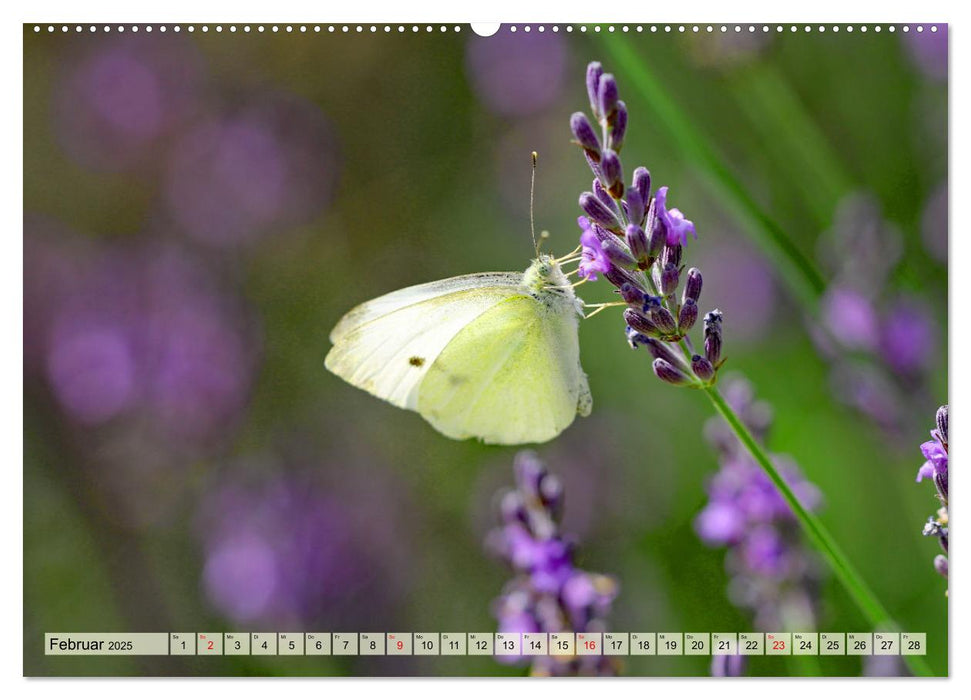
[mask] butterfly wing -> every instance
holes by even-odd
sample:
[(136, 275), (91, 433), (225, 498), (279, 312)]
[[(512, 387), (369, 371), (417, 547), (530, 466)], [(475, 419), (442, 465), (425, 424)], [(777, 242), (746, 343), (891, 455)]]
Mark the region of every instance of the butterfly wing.
[(401, 289), (362, 304), (348, 312), (329, 335), (333, 345), (325, 360), (326, 368), (351, 384), (401, 408), (417, 410), (417, 394), (419, 385), (445, 346), (465, 327), (486, 311), (512, 296), (521, 294), (522, 272), (467, 275)]
[(488, 443), (513, 445), (549, 441), (571, 424), (577, 414), (588, 415), (592, 404), (586, 377), (580, 367), (576, 312), (571, 304), (548, 307), (530, 295), (522, 294), (506, 299), (483, 313), (457, 333), (438, 356), (418, 388), (418, 412), (445, 436), (457, 439), (476, 437)]

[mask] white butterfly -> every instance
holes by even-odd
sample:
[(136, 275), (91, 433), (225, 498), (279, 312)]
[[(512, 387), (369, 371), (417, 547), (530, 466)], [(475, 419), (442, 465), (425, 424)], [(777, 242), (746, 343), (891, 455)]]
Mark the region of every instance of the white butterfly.
[(549, 441), (570, 425), (578, 413), (586, 417), (593, 406), (588, 384), (579, 360), (578, 323), (583, 307), (557, 260), (548, 255), (539, 255), (524, 273), (504, 272), (465, 275), (402, 289), (366, 302), (347, 313), (329, 335), (333, 345), (324, 362), (328, 369), (351, 384), (404, 409), (416, 411), (440, 432), (453, 439), (475, 437), (487, 443), (514, 445)]

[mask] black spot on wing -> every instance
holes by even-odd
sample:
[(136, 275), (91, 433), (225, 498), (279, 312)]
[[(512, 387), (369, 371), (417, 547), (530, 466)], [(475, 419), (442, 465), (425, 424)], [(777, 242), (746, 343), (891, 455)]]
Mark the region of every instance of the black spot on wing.
[(416, 367), (422, 367), (425, 363), (425, 359), (421, 357), (417, 356), (411, 356), (408, 361), (409, 365)]

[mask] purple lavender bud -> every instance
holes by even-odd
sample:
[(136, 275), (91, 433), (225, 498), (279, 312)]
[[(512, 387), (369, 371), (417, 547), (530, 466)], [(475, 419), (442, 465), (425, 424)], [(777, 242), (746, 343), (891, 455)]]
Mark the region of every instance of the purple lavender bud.
[(659, 330), (655, 324), (642, 314), (634, 309), (629, 308), (624, 311), (623, 316), (625, 321), (629, 327), (639, 332), (649, 336), (656, 335), (660, 335)]
[(722, 315), (720, 311), (716, 309), (705, 315), (704, 322), (704, 334), (705, 356), (713, 365), (717, 365), (721, 356), (722, 340)]
[(633, 273), (622, 268), (616, 267), (611, 265), (611, 269), (603, 273), (605, 277), (612, 284), (619, 289), (628, 284), (633, 286), (643, 291), (643, 287), (638, 279), (633, 275)]
[(600, 178), (599, 159), (599, 152), (595, 161), (590, 151), (584, 149), (583, 152), (584, 158), (586, 159), (587, 163), (595, 177)]
[(601, 114), (599, 110), (599, 88), (601, 77), (603, 74), (603, 68), (601, 63), (597, 62), (592, 62), (588, 64), (586, 76), (586, 84), (591, 107), (595, 117), (600, 118)]
[(570, 123), (570, 127), (575, 139), (595, 161), (599, 162), (600, 158), (600, 145), (599, 140), (591, 124), (585, 114), (581, 112), (576, 112), (571, 116)]
[(641, 197), (642, 201), (646, 203), (650, 201), (651, 177), (649, 171), (642, 166), (635, 169), (632, 176), (632, 181), (633, 187), (637, 189)]
[(616, 216), (595, 194), (589, 192), (585, 192), (580, 195), (579, 202), (580, 207), (591, 220), (612, 231), (620, 231), (620, 223)]
[(948, 559), (943, 555), (937, 555), (934, 560), (934, 568), (939, 574), (945, 578), (948, 578)]
[(948, 503), (948, 474), (947, 470), (942, 472), (935, 472), (933, 479), (938, 492), (945, 505)]
[(700, 294), (702, 290), (702, 276), (699, 269), (693, 267), (688, 270), (685, 284), (682, 303), (686, 303), (689, 299), (695, 302), (700, 298)]
[(681, 386), (691, 383), (691, 379), (684, 373), (668, 362), (662, 359), (655, 359), (653, 363), (653, 369), (657, 377), (663, 381), (674, 385)]
[(679, 272), (677, 266), (667, 263), (661, 272), (660, 277), (660, 289), (662, 294), (666, 296), (672, 294), (676, 291), (679, 281)]
[(609, 139), (609, 147), (618, 152), (621, 150), (628, 122), (628, 112), (624, 101), (618, 101), (616, 109), (610, 124)]
[(630, 270), (637, 269), (637, 261), (633, 259), (624, 248), (615, 240), (606, 240), (601, 243), (602, 249), (612, 264), (618, 267)]
[(625, 238), (632, 255), (633, 255), (641, 269), (645, 269), (650, 266), (651, 262), (649, 252), (647, 236), (641, 228), (635, 224), (627, 225)]
[(654, 358), (663, 360), (669, 364), (676, 367), (681, 366), (681, 361), (675, 356), (666, 343), (652, 338), (644, 338), (643, 340), (639, 339), (640, 344), (647, 346), (649, 351)]
[(597, 95), (599, 112), (601, 117), (605, 117), (609, 119), (613, 116), (618, 104), (619, 94), (618, 87), (615, 79), (612, 74), (604, 74), (600, 76)]
[(689, 298), (683, 303), (679, 312), (678, 321), (679, 332), (683, 334), (693, 327), (698, 317), (698, 309), (697, 304), (694, 300)]
[(547, 473), (541, 481), (539, 495), (541, 501), (545, 507), (553, 512), (554, 517), (558, 517), (563, 501), (564, 488), (561, 479), (555, 475)]
[(938, 408), (936, 416), (936, 420), (938, 435), (943, 445), (947, 448), (948, 442), (948, 434), (949, 412), (948, 405), (944, 405)]
[(628, 218), (631, 223), (640, 227), (643, 222), (645, 213), (644, 202), (637, 187), (631, 187), (627, 189), (625, 196), (625, 208)]
[(622, 166), (619, 156), (614, 150), (607, 149), (602, 154), (600, 163), (602, 176), (604, 185), (614, 199), (618, 199), (623, 195), (624, 189)]
[(533, 451), (525, 450), (520, 452), (515, 456), (514, 463), (514, 471), (518, 487), (523, 491), (530, 494), (538, 494), (540, 483), (546, 472), (545, 467), (538, 457)]
[(637, 308), (642, 308), (645, 300), (645, 295), (640, 289), (633, 285), (628, 283), (626, 283), (620, 286), (620, 293), (625, 302)]
[(674, 265), (676, 268), (680, 266), (682, 255), (682, 247), (679, 245), (666, 245), (663, 251), (662, 260), (665, 265), (670, 264)]
[(500, 514), (503, 522), (510, 524), (515, 523), (526, 523), (526, 518), (524, 504), (521, 495), (515, 491), (509, 491), (502, 495), (499, 505)]
[(677, 324), (673, 316), (669, 310), (662, 306), (657, 306), (651, 309), (650, 318), (662, 333), (666, 335), (673, 335), (677, 333)]
[(592, 181), (592, 188), (595, 195), (616, 215), (620, 211), (616, 202), (613, 197), (602, 184), (600, 175)]
[[(648, 226), (648, 248), (650, 258), (655, 259), (660, 255), (665, 245), (666, 239), (666, 235), (655, 220), (652, 225)], [(648, 218), (649, 222), (651, 218), (649, 214)]]
[(697, 377), (703, 381), (708, 381), (714, 376), (715, 372), (713, 365), (704, 357), (703, 356), (696, 354), (691, 357), (691, 364), (692, 370)]

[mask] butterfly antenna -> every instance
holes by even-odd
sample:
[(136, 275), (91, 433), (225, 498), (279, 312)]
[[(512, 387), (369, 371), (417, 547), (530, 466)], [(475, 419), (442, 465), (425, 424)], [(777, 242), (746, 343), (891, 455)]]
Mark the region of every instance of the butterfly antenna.
[(539, 245), (536, 239), (534, 221), (534, 203), (535, 179), (538, 157), (538, 153), (534, 150), (531, 154), (532, 167), (531, 172), (530, 201), (530, 221), (531, 235), (534, 246), (534, 250), (537, 256), (539, 256)]

